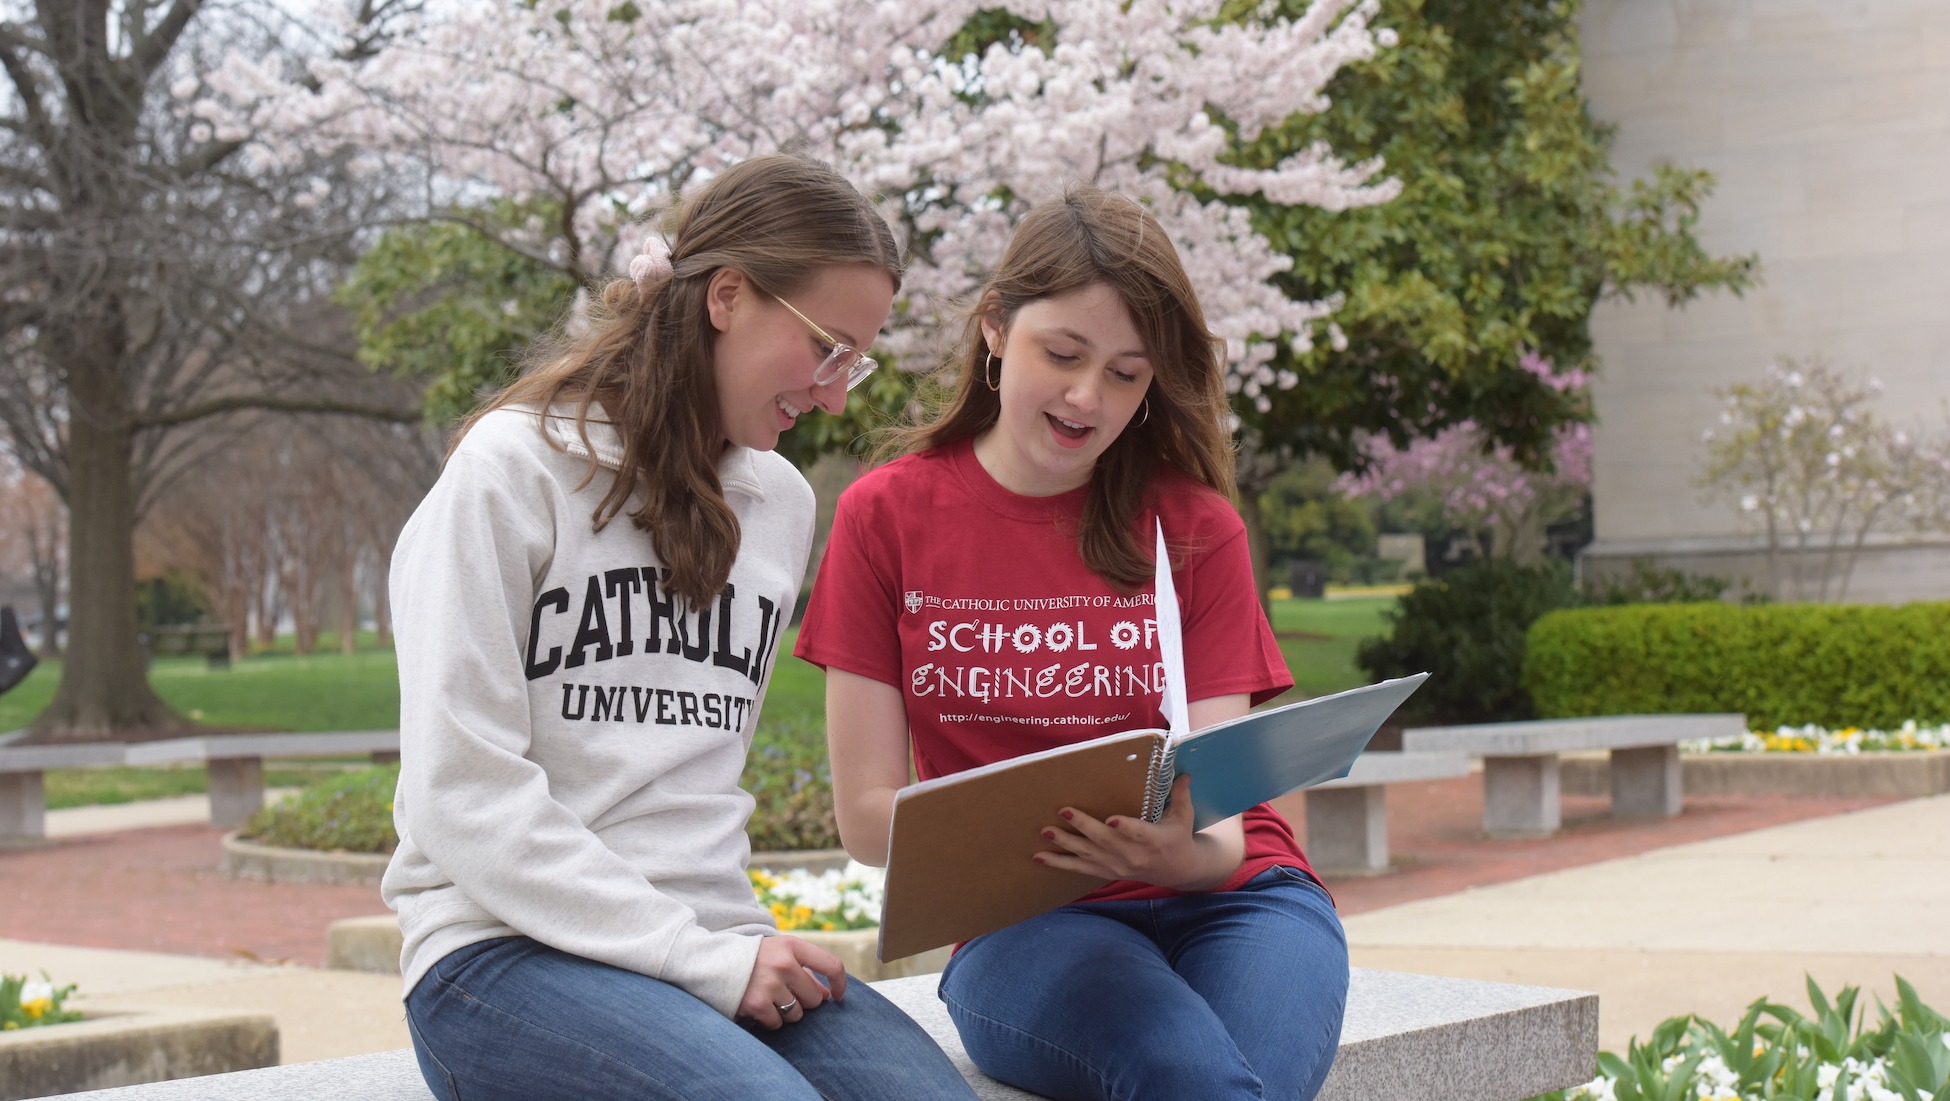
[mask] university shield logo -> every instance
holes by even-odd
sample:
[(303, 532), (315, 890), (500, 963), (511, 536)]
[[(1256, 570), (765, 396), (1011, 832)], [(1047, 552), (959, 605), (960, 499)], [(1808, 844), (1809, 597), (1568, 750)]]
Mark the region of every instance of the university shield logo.
[(905, 592), (905, 605), (907, 612), (911, 614), (918, 613), (922, 606), (923, 600), (923, 592), (918, 590)]

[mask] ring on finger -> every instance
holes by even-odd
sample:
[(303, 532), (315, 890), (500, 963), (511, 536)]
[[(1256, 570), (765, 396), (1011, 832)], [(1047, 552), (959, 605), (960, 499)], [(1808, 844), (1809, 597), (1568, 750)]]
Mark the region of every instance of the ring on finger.
[(782, 1014), (788, 1013), (799, 1004), (796, 997), (783, 1004), (775, 1003), (775, 1008)]

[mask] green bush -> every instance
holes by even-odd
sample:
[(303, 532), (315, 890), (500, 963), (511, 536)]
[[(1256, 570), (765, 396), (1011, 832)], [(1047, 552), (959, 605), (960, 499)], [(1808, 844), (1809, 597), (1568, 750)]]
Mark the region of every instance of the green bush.
[[(757, 802), (747, 829), (754, 851), (829, 848), (839, 845), (823, 731), (805, 723), (760, 723), (741, 782)], [(390, 853), (398, 845), (391, 814), (399, 766), (394, 765), (348, 773), (314, 785), (279, 804), (260, 811), (247, 825), (241, 836), (261, 844), (332, 851)]]
[(246, 825), (240, 836), (270, 846), (362, 853), (391, 853), (399, 842), (393, 825), (392, 808), (399, 772), (397, 764), (348, 772), (311, 786), (284, 801), (260, 810)]
[(770, 851), (831, 848), (840, 846), (824, 732), (820, 726), (801, 721), (761, 722), (756, 731), (741, 783), (757, 802), (747, 829), (753, 851)]
[(1523, 680), (1540, 714), (1549, 717), (1642, 713), (1741, 712), (1756, 730), (1811, 723), (1829, 727), (1894, 728), (1906, 720), (1950, 722), (1950, 602), (1900, 606), (1832, 605), (1650, 605), (1562, 610), (1543, 617), (1529, 630)]
[(1589, 605), (1618, 605), (1652, 603), (1688, 603), (1720, 600), (1733, 585), (1726, 578), (1710, 575), (1695, 575), (1679, 569), (1661, 568), (1651, 558), (1633, 558), (1626, 573), (1586, 578), (1580, 592), (1581, 603)]
[(1393, 622), (1390, 636), (1364, 641), (1355, 660), (1373, 678), (1397, 677), (1425, 671), (1433, 675), (1404, 706), (1400, 718), (1409, 723), (1473, 723), (1534, 718), (1531, 702), (1522, 685), (1525, 633), (1540, 616), (1575, 603), (1578, 598), (1566, 571), (1560, 566), (1523, 567), (1499, 558), (1468, 564), (1441, 578), (1420, 581), (1387, 616)]

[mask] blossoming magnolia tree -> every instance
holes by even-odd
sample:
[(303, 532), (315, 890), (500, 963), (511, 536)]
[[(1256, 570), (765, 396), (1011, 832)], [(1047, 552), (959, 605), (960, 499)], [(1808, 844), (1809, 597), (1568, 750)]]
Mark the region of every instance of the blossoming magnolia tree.
[[(1290, 265), (1226, 198), (1258, 193), (1277, 202), (1335, 208), (1386, 201), (1396, 190), (1373, 163), (1346, 164), (1320, 144), (1265, 170), (1231, 166), (1225, 155), (1233, 140), (1326, 105), (1320, 89), (1344, 63), (1369, 56), (1389, 35), (1369, 28), (1375, 0), (1316, 0), (1301, 18), (1224, 18), (1238, 7), (1215, 0), (1068, 0), (1064, 3), (966, 0), (543, 0), (525, 4), (431, 4), (362, 22), (371, 5), (348, 5), (343, 46), (294, 75), (236, 56), (199, 89), (184, 85), (184, 107), (218, 134), (263, 135), (254, 155), (274, 159), (327, 140), (369, 151), (375, 169), (413, 172), (425, 183), (425, 214), (467, 221), (509, 249), (585, 283), (628, 262), (650, 212), (721, 167), (758, 153), (793, 148), (828, 162), (885, 202), (885, 215), (906, 229), (916, 261), (883, 350), (911, 367), (928, 367), (939, 322), (999, 257), (1013, 221), (1033, 203), (1080, 179), (1145, 201), (1177, 243), (1228, 353), (1231, 389), (1249, 402), (1296, 380), (1266, 367), (1279, 345), (1310, 342), (1334, 301), (1292, 301), (1267, 281)], [(549, 214), (523, 221), (480, 215), (510, 201)]]
[(1706, 500), (1734, 502), (1742, 518), (1759, 526), (1764, 534), (1769, 590), (1782, 599), (1844, 600), (1855, 562), (1871, 531), (1943, 531), (1950, 527), (1950, 441), (1893, 428), (1869, 407), (1882, 390), (1880, 380), (1855, 378), (1816, 357), (1801, 361), (1784, 357), (1769, 369), (1759, 384), (1740, 383), (1717, 392), (1723, 403), (1717, 425), (1701, 434), (1706, 454), (1698, 480)]
[[(1492, 443), (1475, 423), (1467, 421), (1400, 449), (1380, 436), (1369, 442), (1369, 465), (1362, 471), (1344, 476), (1340, 486), (1347, 495), (1387, 501), (1403, 498), (1434, 504), (1448, 523), (1475, 536), (1484, 557), (1508, 557), (1526, 565), (1542, 560), (1546, 547), (1546, 528), (1575, 514), (1590, 487), (1592, 449), (1590, 426), (1580, 421), (1556, 427), (1547, 469), (1531, 469), (1519, 464), (1508, 445)], [(1583, 395), (1589, 382), (1585, 371), (1574, 369), (1560, 375), (1537, 354), (1522, 356), (1521, 365), (1557, 392)]]

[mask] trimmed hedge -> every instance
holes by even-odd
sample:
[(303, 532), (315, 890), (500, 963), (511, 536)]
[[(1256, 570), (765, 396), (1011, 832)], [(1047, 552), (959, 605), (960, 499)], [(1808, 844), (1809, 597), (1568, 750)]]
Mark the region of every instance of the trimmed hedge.
[(1540, 618), (1528, 632), (1523, 681), (1540, 716), (1559, 717), (1641, 713), (1743, 712), (1754, 730), (1813, 723), (1829, 727), (1894, 728), (1909, 719), (1932, 723), (1950, 721), (1950, 602), (1900, 605), (1733, 605), (1714, 603), (1563, 609)]

